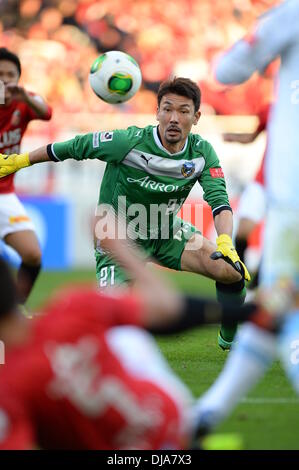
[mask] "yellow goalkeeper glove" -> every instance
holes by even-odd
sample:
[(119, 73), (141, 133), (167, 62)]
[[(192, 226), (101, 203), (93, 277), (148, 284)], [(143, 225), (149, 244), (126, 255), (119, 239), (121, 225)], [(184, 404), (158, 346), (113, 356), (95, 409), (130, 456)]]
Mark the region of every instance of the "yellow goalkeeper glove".
[(251, 277), (244, 263), (241, 261), (237, 252), (233, 245), (232, 240), (230, 236), (226, 234), (222, 234), (216, 239), (217, 249), (214, 253), (211, 254), (211, 259), (216, 260), (222, 258), (232, 266), (242, 275), (245, 280), (250, 281)]
[(25, 153), (23, 154), (14, 154), (8, 155), (0, 154), (0, 177), (4, 177), (16, 172), (22, 168), (23, 168), (27, 167), (31, 165), (29, 158), (29, 153)]

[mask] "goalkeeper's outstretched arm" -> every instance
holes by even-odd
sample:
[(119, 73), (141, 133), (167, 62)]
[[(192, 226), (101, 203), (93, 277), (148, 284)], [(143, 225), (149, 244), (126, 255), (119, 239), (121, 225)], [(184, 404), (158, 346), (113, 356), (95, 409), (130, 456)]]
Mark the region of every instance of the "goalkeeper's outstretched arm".
[[(16, 172), (21, 169), (37, 163), (53, 161), (56, 162), (61, 162), (67, 159), (73, 159), (79, 161), (90, 159), (96, 159), (108, 162), (120, 163), (132, 147), (132, 139), (128, 137), (128, 132), (125, 130), (115, 130), (109, 134), (114, 138), (103, 140), (105, 137), (100, 137), (102, 133), (94, 132), (76, 136), (69, 140), (61, 142), (56, 142), (39, 148), (29, 153), (6, 155), (0, 154), (0, 178)], [(101, 140), (101, 145), (98, 144)]]
[(30, 166), (36, 163), (52, 161), (48, 155), (46, 146), (40, 148), (29, 153), (15, 154), (8, 155), (0, 154), (0, 177), (4, 177), (14, 173), (18, 171), (23, 168)]
[(47, 162), (51, 161), (51, 159), (48, 154), (47, 150), (47, 146), (43, 146), (29, 153), (29, 159), (30, 165), (32, 165), (38, 163)]

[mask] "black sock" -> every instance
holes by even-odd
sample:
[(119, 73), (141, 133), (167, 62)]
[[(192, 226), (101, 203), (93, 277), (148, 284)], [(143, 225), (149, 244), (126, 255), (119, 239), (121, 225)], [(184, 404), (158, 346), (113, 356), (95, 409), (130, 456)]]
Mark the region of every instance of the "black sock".
[(245, 251), (246, 251), (248, 244), (246, 239), (238, 237), (236, 237), (235, 242), (235, 248), (242, 262), (244, 262)]
[(226, 303), (225, 305), (221, 305), (215, 300), (185, 296), (184, 301), (184, 309), (178, 317), (163, 325), (147, 327), (147, 330), (154, 334), (167, 335), (174, 334), (196, 327), (207, 324), (214, 324), (220, 321), (224, 322), (227, 328), (234, 326), (236, 321), (246, 321), (257, 311), (257, 306), (253, 303), (242, 306), (239, 306), (234, 303)]
[(25, 303), (30, 293), (38, 275), (41, 269), (41, 265), (35, 266), (29, 265), (23, 262), (22, 262), (17, 275), (17, 283), (18, 297), (19, 303)]
[[(230, 284), (224, 284), (216, 281), (216, 286), (217, 298), (219, 302), (223, 305), (227, 303), (232, 303), (238, 306), (243, 305), (246, 295), (246, 290), (244, 280), (243, 280)], [(223, 339), (228, 342), (232, 342), (236, 333), (238, 325), (237, 320), (235, 323), (231, 323), (228, 325), (224, 322), (222, 322), (220, 330), (220, 334)]]

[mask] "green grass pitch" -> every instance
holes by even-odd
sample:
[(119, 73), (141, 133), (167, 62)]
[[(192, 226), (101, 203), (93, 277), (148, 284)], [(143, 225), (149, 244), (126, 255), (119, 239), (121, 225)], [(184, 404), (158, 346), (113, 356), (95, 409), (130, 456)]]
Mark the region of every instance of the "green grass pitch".
[[(251, 393), (236, 409), (230, 418), (218, 428), (218, 432), (236, 432), (241, 435), (244, 443), (244, 449), (299, 449), (298, 428), (299, 402), (287, 381), (278, 361), (271, 368), (261, 382)], [(227, 356), (226, 352), (221, 351), (217, 345), (217, 326), (194, 330), (189, 333), (167, 338), (157, 338), (160, 347), (172, 367), (176, 372), (190, 388), (196, 397), (200, 396), (213, 382), (220, 371)], [(38, 280), (27, 306), (35, 309), (44, 303), (53, 291), (66, 284), (71, 285), (75, 283), (94, 282), (94, 271), (72, 271), (70, 272), (43, 272)], [(166, 272), (166, 274), (180, 290), (199, 295), (214, 296), (214, 283), (206, 279), (192, 274)]]

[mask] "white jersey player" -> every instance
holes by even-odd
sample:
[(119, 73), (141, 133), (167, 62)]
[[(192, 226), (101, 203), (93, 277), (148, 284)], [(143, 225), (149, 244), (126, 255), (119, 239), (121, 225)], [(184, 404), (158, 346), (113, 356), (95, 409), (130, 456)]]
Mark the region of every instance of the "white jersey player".
[[(278, 336), (252, 324), (245, 325), (240, 330), (236, 345), (230, 355), (222, 372), (214, 384), (201, 400), (198, 406), (199, 426), (200, 430), (209, 429), (221, 421), (247, 392), (253, 387), (274, 359), (277, 351), (277, 343), (287, 372), (297, 392), (299, 393), (299, 370), (298, 361), (292, 360), (294, 353), (294, 340), (299, 340), (299, 196), (298, 185), (299, 163), (299, 0), (289, 0), (270, 10), (258, 20), (253, 32), (238, 42), (219, 59), (216, 68), (216, 78), (224, 84), (239, 84), (244, 82), (256, 71), (262, 72), (272, 60), (280, 57), (281, 63), (279, 71), (276, 101), (270, 114), (268, 125), (268, 144), (265, 167), (265, 181), (268, 203), (261, 277), (262, 294), (267, 293), (266, 298), (272, 302), (273, 312), (279, 310), (289, 314), (285, 318)], [(289, 292), (281, 288), (282, 283), (289, 288), (291, 282), (295, 292), (293, 304), (290, 301)]]
[(277, 93), (276, 102), (271, 111), (268, 126), (269, 145), (267, 150), (266, 171), (266, 181), (270, 204), (287, 205), (291, 207), (299, 207), (299, 194), (297, 190), (297, 172), (299, 168), (298, 150), (299, 142), (298, 124), (299, 119), (299, 0), (289, 0), (262, 16), (253, 32), (242, 40), (238, 42), (220, 60), (216, 69), (216, 78), (221, 82), (227, 84), (239, 84), (245, 81), (256, 71), (262, 72), (272, 60), (280, 56), (281, 60), (281, 66), (279, 72), (279, 83)]

